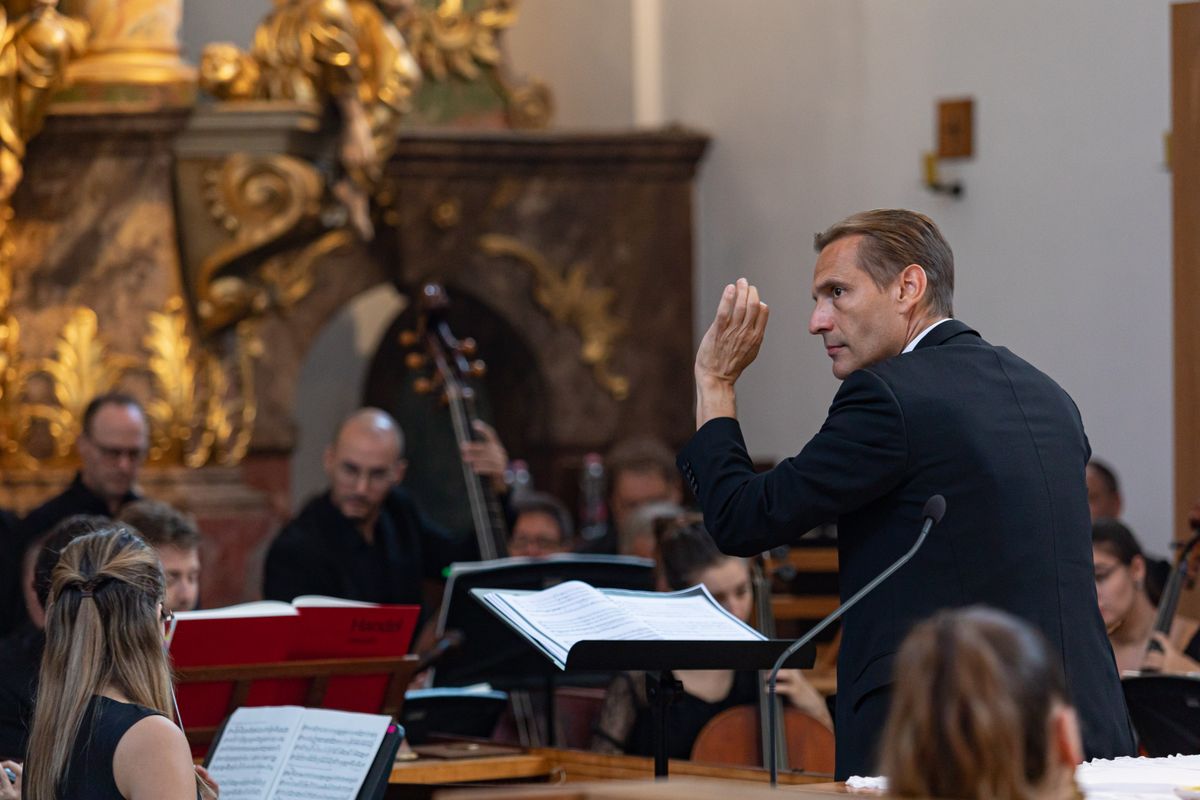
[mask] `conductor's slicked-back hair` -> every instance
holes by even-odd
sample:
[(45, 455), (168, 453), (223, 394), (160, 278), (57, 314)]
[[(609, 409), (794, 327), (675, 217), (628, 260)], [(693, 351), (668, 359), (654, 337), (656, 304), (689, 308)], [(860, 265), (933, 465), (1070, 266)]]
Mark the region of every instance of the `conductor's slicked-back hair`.
[(930, 310), (942, 317), (953, 317), (954, 268), (953, 255), (950, 247), (933, 221), (925, 215), (905, 209), (879, 209), (851, 215), (813, 237), (815, 248), (818, 253), (837, 240), (852, 236), (862, 236), (858, 253), (859, 263), (880, 289), (890, 285), (907, 266), (915, 264), (923, 268), (927, 278), (926, 302)]

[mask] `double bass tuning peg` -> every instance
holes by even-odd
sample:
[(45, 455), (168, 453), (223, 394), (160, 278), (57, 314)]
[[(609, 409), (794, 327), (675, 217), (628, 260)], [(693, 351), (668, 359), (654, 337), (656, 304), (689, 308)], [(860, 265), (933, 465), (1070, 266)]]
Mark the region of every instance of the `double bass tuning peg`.
[(399, 335), (398, 340), (401, 346), (405, 348), (412, 348), (418, 343), (419, 339), (417, 332), (413, 330), (404, 330)]
[(470, 375), (475, 378), (482, 378), (486, 373), (486, 365), (484, 361), (479, 359), (473, 360), (470, 365)]
[(434, 388), (432, 380), (426, 377), (415, 378), (412, 386), (413, 392), (419, 395), (423, 395), (430, 394)]
[(417, 352), (411, 352), (405, 356), (405, 365), (410, 370), (416, 370), (422, 368), (426, 363), (427, 359), (424, 354)]
[(458, 348), (462, 355), (470, 358), (476, 354), (478, 349), (476, 340), (472, 338), (465, 338), (460, 341)]

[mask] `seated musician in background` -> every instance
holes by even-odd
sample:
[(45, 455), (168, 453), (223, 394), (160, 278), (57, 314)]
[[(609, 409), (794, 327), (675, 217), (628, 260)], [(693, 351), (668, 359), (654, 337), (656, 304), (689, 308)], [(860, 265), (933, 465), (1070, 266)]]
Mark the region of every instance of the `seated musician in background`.
[(11, 758), (23, 759), (32, 718), (38, 673), (44, 648), (45, 607), (50, 589), (50, 577), (61, 550), (75, 538), (111, 526), (111, 520), (103, 516), (75, 515), (60, 522), (48, 533), (36, 540), (26, 551), (23, 557), (20, 584), (29, 618), (26, 623), (0, 641), (0, 760)]
[[(724, 608), (739, 619), (750, 622), (754, 606), (749, 562), (744, 558), (722, 555), (701, 523), (684, 523), (665, 530), (660, 547), (660, 564), (669, 590), (680, 590), (702, 583)], [(692, 670), (675, 672), (685, 691), (668, 707), (669, 753), (670, 758), (690, 758), (694, 740), (707, 723), (723, 710), (741, 705), (757, 704), (761, 680), (758, 671)], [(646, 698), (644, 674), (638, 671), (619, 674), (609, 686), (591, 749), (600, 752), (652, 755), (654, 746), (650, 709)], [(779, 695), (829, 728), (833, 726), (825, 702), (797, 669), (780, 672), (777, 684)]]
[(422, 604), (422, 580), (440, 580), (445, 567), (454, 561), (477, 557), (474, 542), (457, 543), (422, 513), (413, 497), (399, 486), (405, 470), (403, 435), (394, 418), (378, 408), (363, 408), (344, 419), (324, 456), (324, 467), (330, 483), (328, 491), (309, 501), (295, 518), (285, 525), (270, 547), (265, 563), (264, 597), (287, 602), (306, 593), (379, 603)]
[(200, 553), (201, 535), (194, 518), (161, 501), (141, 499), (124, 506), (117, 516), (117, 520), (134, 528), (155, 551), (161, 561), (166, 581), (166, 606), (171, 613), (196, 609), (199, 604)]
[(654, 559), (658, 557), (658, 538), (656, 534), (662, 521), (673, 520), (685, 512), (684, 508), (676, 502), (663, 500), (645, 503), (627, 515), (625, 522), (618, 531), (617, 551), (619, 554)]
[(1116, 473), (1109, 464), (1093, 457), (1087, 463), (1085, 473), (1089, 507), (1093, 522), (1099, 519), (1119, 519), (1123, 509), (1123, 499)]
[[(1200, 622), (1176, 614), (1168, 635), (1154, 631), (1157, 609), (1146, 590), (1147, 562), (1140, 546), (1130, 529), (1116, 520), (1102, 519), (1093, 523), (1093, 552), (1097, 593), (1100, 609), (1120, 672), (1139, 671), (1148, 667), (1171, 673), (1200, 672)], [(1151, 641), (1157, 642), (1158, 648), (1148, 654)]]
[(609, 478), (609, 507), (611, 524), (609, 535), (592, 547), (603, 551), (652, 556), (641, 552), (634, 552), (626, 547), (632, 536), (629, 530), (634, 512), (650, 503), (667, 502), (678, 505), (682, 500), (682, 486), (671, 449), (661, 441), (653, 437), (642, 436), (622, 439), (612, 446), (604, 458)]
[(888, 779), (888, 796), (982, 800), (1064, 800), (1081, 797), (1074, 783), (1074, 768), (1084, 759), (1077, 716), (1067, 697), (1064, 678), (1058, 661), (1051, 656), (1043, 636), (1032, 626), (1006, 613), (980, 606), (941, 612), (917, 624), (904, 640), (895, 663), (895, 688), (882, 743), (881, 771)]
[[(138, 498), (137, 479), (147, 452), (149, 432), (144, 412), (136, 399), (129, 395), (113, 392), (96, 396), (86, 406), (76, 447), (80, 460), (80, 467), (73, 480), (63, 491), (34, 509), (7, 538), (12, 542), (0, 556), (0, 636), (16, 628), (25, 620), (17, 583), (21, 555), (33, 541), (43, 536), (58, 523), (69, 516), (80, 514), (114, 516), (123, 505)], [(4, 565), (5, 555), (12, 559), (10, 564)]]
[(508, 544), (509, 555), (535, 557), (570, 551), (572, 547), (574, 526), (569, 512), (557, 498), (545, 492), (532, 492), (512, 502), (512, 510), (515, 515)]

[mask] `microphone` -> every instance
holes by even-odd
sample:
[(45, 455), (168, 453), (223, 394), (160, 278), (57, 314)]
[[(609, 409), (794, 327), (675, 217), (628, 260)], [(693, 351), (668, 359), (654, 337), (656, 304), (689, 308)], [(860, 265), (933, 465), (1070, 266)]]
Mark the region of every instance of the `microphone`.
[(776, 788), (778, 782), (776, 700), (776, 684), (778, 673), (789, 658), (810, 642), (822, 631), (840, 617), (912, 558), (923, 543), (932, 527), (940, 522), (946, 510), (946, 500), (941, 494), (935, 494), (926, 501), (922, 511), (923, 525), (917, 540), (908, 551), (786, 649), (775, 662), (768, 679), (769, 713), (770, 717), (768, 754), (771, 787)]

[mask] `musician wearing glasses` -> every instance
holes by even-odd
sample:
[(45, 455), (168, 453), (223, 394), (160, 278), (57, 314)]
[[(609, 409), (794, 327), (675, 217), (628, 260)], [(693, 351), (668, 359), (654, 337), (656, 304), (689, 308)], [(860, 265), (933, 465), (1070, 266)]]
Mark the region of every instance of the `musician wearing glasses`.
[(422, 513), (413, 497), (399, 486), (405, 471), (403, 433), (394, 419), (381, 409), (363, 408), (344, 419), (323, 458), (330, 489), (310, 500), (296, 517), (285, 526), (271, 546), (264, 567), (264, 597), (284, 601), (309, 593), (377, 603), (421, 604), (424, 581), (441, 579), (443, 569), (453, 561), (478, 558), (472, 543), (455, 543), (446, 532)]
[(0, 637), (25, 622), (26, 614), (17, 589), (20, 555), (36, 540), (64, 519), (79, 514), (115, 517), (122, 507), (139, 498), (137, 480), (148, 449), (148, 426), (139, 401), (128, 395), (114, 392), (95, 396), (85, 408), (77, 448), (80, 458), (80, 468), (67, 488), (32, 511), (19, 525), (11, 543), (5, 546), (6, 552), (13, 555), (11, 564), (0, 563)]
[(77, 444), (81, 465), (72, 483), (60, 494), (50, 499), (29, 514), (23, 525), (30, 540), (47, 531), (63, 519), (78, 514), (88, 514), (115, 517), (123, 506), (139, 498), (136, 484), (148, 450), (148, 428), (144, 412), (139, 402), (131, 396), (119, 393), (107, 393), (95, 397), (86, 407)]
[(1093, 555), (1098, 602), (1119, 669), (1122, 673), (1149, 670), (1178, 674), (1200, 672), (1200, 621), (1172, 613), (1161, 614), (1162, 606), (1154, 604), (1146, 590), (1147, 562), (1140, 545), (1129, 528), (1114, 519), (1098, 519), (1093, 524)]

